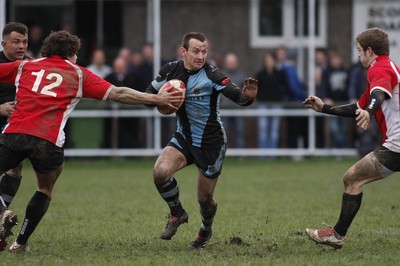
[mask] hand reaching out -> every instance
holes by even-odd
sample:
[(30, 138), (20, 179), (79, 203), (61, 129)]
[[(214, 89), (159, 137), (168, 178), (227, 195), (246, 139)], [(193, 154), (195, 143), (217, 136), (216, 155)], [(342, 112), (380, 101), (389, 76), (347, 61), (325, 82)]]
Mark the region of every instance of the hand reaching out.
[(257, 94), (258, 88), (258, 80), (254, 78), (250, 77), (245, 79), (244, 88), (243, 86), (242, 94), (244, 97), (250, 100), (254, 100)]
[(315, 96), (308, 96), (303, 102), (303, 103), (307, 109), (308, 108), (315, 110), (313, 111), (321, 112), (323, 107), (324, 103), (319, 97)]

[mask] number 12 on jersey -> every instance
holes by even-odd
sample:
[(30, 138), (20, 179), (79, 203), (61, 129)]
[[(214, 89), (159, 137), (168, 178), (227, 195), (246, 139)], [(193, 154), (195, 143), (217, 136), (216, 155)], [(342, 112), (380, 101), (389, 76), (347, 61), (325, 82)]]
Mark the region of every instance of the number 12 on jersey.
[(50, 81), (52, 81), (53, 82), (49, 84), (40, 89), (40, 85), (42, 81), (43, 77), (45, 73), (45, 69), (44, 71), (43, 69), (39, 71), (30, 73), (34, 76), (36, 76), (36, 79), (33, 85), (32, 90), (32, 91), (41, 93), (42, 94), (54, 97), (57, 97), (57, 93), (51, 90), (61, 85), (63, 79), (62, 75), (61, 75), (57, 73), (51, 73), (47, 74), (45, 78)]

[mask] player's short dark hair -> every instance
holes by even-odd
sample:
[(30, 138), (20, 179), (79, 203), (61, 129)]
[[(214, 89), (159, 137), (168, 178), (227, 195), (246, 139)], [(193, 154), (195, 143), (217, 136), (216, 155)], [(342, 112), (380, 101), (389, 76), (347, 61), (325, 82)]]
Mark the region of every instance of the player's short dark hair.
[(387, 33), (381, 29), (377, 28), (371, 28), (365, 31), (364, 31), (357, 35), (356, 40), (365, 51), (369, 46), (373, 50), (376, 55), (389, 55), (390, 50), (389, 45), (389, 38)]
[(25, 24), (17, 22), (8, 22), (4, 27), (2, 32), (2, 36), (4, 39), (4, 37), (9, 35), (13, 32), (15, 32), (19, 33), (23, 35), (27, 35), (28, 33), (28, 28)]
[(207, 41), (206, 35), (200, 32), (188, 32), (190, 33), (186, 33), (183, 37), (182, 43), (182, 47), (183, 47), (187, 50), (189, 47), (189, 42), (191, 39), (195, 39), (201, 42), (203, 42)]
[(53, 55), (57, 55), (62, 57), (66, 59), (72, 56), (77, 55), (81, 44), (80, 39), (76, 36), (65, 30), (55, 31), (50, 34), (44, 41), (40, 52), (43, 57), (47, 57)]

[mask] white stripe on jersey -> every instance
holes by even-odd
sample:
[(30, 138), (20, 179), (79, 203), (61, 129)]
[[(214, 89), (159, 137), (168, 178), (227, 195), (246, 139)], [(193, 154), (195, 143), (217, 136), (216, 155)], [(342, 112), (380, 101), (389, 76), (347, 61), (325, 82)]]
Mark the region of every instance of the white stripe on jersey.
[(74, 109), (82, 97), (83, 93), (82, 91), (83, 81), (83, 75), (82, 71), (77, 65), (73, 64), (68, 60), (65, 60), (65, 62), (72, 66), (76, 71), (79, 79), (78, 90), (76, 95), (68, 105), (67, 108), (63, 114), (63, 116), (59, 130), (57, 138), (56, 143), (57, 146), (62, 147), (65, 142), (65, 134), (64, 130), (63, 130), (68, 119), (71, 113)]
[(400, 153), (400, 110), (399, 93), (399, 89), (400, 75), (396, 67), (392, 61), (390, 61), (390, 65), (392, 69), (397, 76), (397, 85), (393, 89), (392, 98), (388, 101), (384, 101), (381, 107), (384, 115), (387, 129), (387, 139), (383, 145), (387, 148), (395, 152)]

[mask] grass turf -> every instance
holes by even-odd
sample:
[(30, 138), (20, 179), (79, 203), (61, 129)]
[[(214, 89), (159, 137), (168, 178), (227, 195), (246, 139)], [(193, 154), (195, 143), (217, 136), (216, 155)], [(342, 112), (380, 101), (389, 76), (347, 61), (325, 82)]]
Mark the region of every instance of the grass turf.
[[(0, 265), (199, 265), (398, 265), (400, 238), (399, 222), (400, 206), (398, 196), (400, 185), (398, 173), (383, 181), (367, 185), (364, 190), (363, 204), (351, 227), (344, 247), (340, 250), (315, 245), (304, 234), (305, 227), (321, 227), (323, 222), (334, 224), (339, 214), (342, 194), (342, 176), (348, 167), (355, 162), (356, 158), (337, 160), (330, 158), (315, 158), (297, 162), (287, 159), (267, 160), (228, 158), (224, 165), (223, 173), (216, 188), (215, 197), (219, 205), (214, 224), (214, 234), (207, 249), (189, 252), (185, 247), (195, 236), (201, 223), (196, 198), (196, 179), (197, 171), (192, 165), (175, 174), (179, 183), (181, 199), (190, 216), (188, 224), (182, 225), (171, 241), (160, 240), (159, 235), (166, 222), (167, 207), (155, 189), (151, 176), (154, 159), (98, 160), (67, 160), (65, 169), (55, 187), (52, 202), (47, 213), (30, 240), (31, 251), (25, 254), (0, 253)], [(26, 161), (21, 188), (11, 206), (18, 214), (22, 223), (26, 205), (36, 188), (31, 165)]]

